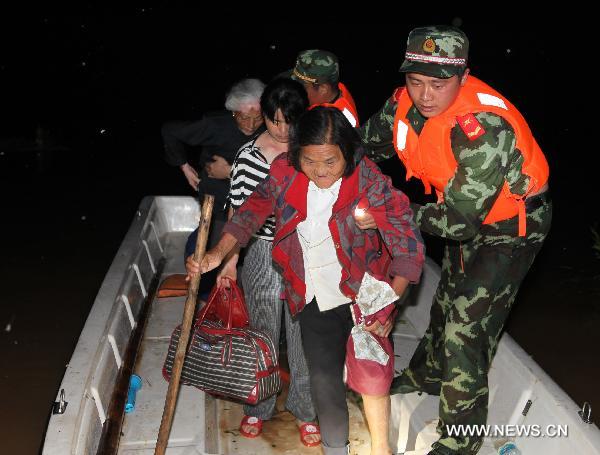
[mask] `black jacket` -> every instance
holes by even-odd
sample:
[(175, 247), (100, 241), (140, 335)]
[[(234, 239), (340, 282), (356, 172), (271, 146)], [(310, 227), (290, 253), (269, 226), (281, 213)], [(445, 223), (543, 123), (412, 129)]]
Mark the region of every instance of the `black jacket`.
[(165, 123), (161, 130), (165, 151), (165, 159), (170, 165), (180, 166), (188, 161), (188, 152), (191, 147), (201, 147), (198, 163), (189, 163), (198, 169), (201, 182), (198, 189), (202, 193), (212, 194), (215, 198), (215, 210), (223, 210), (229, 190), (229, 179), (215, 179), (208, 177), (205, 168), (206, 163), (211, 161), (212, 155), (219, 155), (232, 164), (239, 148), (255, 136), (263, 131), (264, 127), (259, 128), (253, 136), (247, 136), (240, 131), (230, 111), (223, 110), (206, 113), (202, 119), (195, 121), (173, 121)]

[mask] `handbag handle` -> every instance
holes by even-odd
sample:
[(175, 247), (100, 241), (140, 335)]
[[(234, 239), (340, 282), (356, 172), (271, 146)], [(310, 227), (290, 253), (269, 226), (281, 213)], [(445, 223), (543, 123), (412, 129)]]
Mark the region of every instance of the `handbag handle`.
[[(205, 319), (207, 313), (214, 302), (217, 295), (221, 293), (224, 294), (228, 304), (228, 315), (225, 330), (232, 330), (232, 312), (234, 288), (235, 288), (235, 292), (239, 294), (239, 288), (235, 281), (227, 277), (221, 278), (228, 281), (229, 287), (216, 288), (211, 294), (209, 300), (203, 308), (195, 324), (195, 327), (200, 326)], [(245, 318), (248, 319), (247, 310), (245, 304), (241, 305), (245, 315)]]
[(205, 319), (205, 317), (207, 313), (214, 301), (217, 295), (217, 292), (211, 292), (210, 298), (203, 308), (202, 308), (198, 317), (195, 322), (194, 327), (199, 327)]
[[(245, 302), (245, 300), (241, 288), (237, 285), (235, 280), (231, 280), (229, 277), (225, 277), (229, 282), (230, 288), (233, 295), (235, 293), (240, 304), (237, 306), (241, 308), (245, 320), (249, 322), (249, 316)], [(233, 299), (230, 301), (233, 302)]]
[(249, 317), (242, 293), (239, 287), (237, 286), (236, 281), (228, 277), (223, 277), (222, 279), (226, 280), (229, 286), (230, 287), (223, 288), (227, 291), (228, 307), (228, 312), (227, 329), (232, 330), (233, 310), (234, 295), (236, 295), (237, 299), (240, 303), (239, 307), (240, 307), (243, 312), (244, 317), (247, 322)]

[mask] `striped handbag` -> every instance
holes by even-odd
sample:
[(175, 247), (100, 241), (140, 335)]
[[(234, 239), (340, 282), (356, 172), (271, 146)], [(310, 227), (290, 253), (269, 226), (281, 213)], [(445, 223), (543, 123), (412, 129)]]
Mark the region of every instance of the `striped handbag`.
[[(200, 311), (194, 325), (193, 331), (184, 362), (181, 377), (181, 383), (194, 386), (210, 394), (253, 405), (277, 393), (281, 388), (281, 380), (275, 348), (271, 339), (261, 331), (247, 327), (237, 328), (232, 326), (232, 315), (230, 310), (226, 321), (207, 320), (206, 316), (215, 300), (214, 295)], [(172, 369), (180, 333), (180, 326), (177, 326), (172, 334), (166, 359), (163, 368), (163, 375), (168, 382)], [(231, 292), (231, 288), (227, 289), (221, 288), (221, 292)], [(222, 298), (221, 301), (231, 301), (232, 299)]]

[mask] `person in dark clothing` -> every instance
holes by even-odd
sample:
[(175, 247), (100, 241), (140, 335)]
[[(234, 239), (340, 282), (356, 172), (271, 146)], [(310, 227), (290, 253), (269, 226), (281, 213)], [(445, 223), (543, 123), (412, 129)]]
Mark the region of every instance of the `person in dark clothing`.
[[(215, 199), (207, 248), (212, 247), (218, 240), (223, 226), (227, 218), (225, 209), (226, 197), (229, 192), (229, 176), (232, 163), (239, 148), (257, 134), (264, 130), (263, 121), (260, 106), (260, 98), (265, 86), (259, 79), (242, 79), (231, 87), (226, 96), (225, 105), (226, 110), (207, 113), (198, 121), (172, 121), (164, 123), (161, 130), (165, 152), (165, 159), (170, 165), (179, 167), (192, 188), (198, 191), (201, 201), (204, 194), (212, 194)], [(201, 147), (200, 157), (196, 168), (189, 163), (188, 154), (190, 147)], [(184, 258), (194, 253), (197, 234), (197, 229), (188, 237)], [(202, 279), (200, 293), (206, 293), (214, 283), (216, 273)]]

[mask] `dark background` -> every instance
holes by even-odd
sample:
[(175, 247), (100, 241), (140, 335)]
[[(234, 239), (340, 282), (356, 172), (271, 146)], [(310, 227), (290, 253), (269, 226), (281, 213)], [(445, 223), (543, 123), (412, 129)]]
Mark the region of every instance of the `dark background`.
[[(585, 122), (596, 101), (597, 81), (575, 64), (595, 49), (579, 17), (575, 20), (567, 13), (553, 20), (504, 18), (492, 12), (484, 16), (496, 23), (458, 14), (408, 14), (392, 10), (371, 21), (344, 20), (334, 15), (317, 20), (318, 8), (302, 6), (294, 16), (306, 19), (291, 24), (265, 16), (241, 16), (239, 11), (168, 10), (164, 8), (124, 8), (108, 13), (85, 4), (79, 12), (47, 14), (33, 10), (0, 16), (0, 230), (0, 397), (0, 445), (3, 453), (36, 454), (41, 446), (50, 407), (99, 286), (142, 198), (147, 195), (192, 195), (182, 173), (164, 163), (159, 127), (163, 121), (198, 117), (205, 111), (222, 107), (226, 88), (243, 77), (257, 77), (267, 82), (277, 73), (291, 67), (299, 50), (314, 48), (329, 49), (339, 56), (342, 80), (353, 93), (363, 122), (376, 111), (402, 80), (397, 71), (403, 57), (407, 33), (414, 27), (438, 23), (459, 23), (471, 40), (470, 65), (473, 73), (507, 96), (524, 114), (550, 163), (555, 216), (552, 231), (520, 291), (506, 330), (580, 406), (585, 401), (600, 407), (598, 351), (600, 344), (600, 262), (592, 250), (591, 227), (599, 222), (596, 182), (594, 127)], [(406, 185), (399, 176), (399, 161), (393, 158), (381, 166), (412, 199), (423, 200), (419, 185)], [(439, 258), (439, 242), (427, 240), (431, 256)]]

